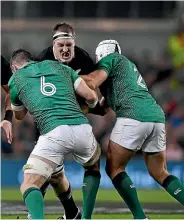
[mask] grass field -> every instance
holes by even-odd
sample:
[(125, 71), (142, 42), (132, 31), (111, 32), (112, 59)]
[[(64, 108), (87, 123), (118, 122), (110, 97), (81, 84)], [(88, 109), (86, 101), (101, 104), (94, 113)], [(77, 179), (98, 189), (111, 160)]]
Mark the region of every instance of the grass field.
[[(129, 220), (132, 219), (131, 215), (129, 214), (110, 214), (106, 215), (102, 214), (94, 214), (93, 217), (93, 219), (125, 219)], [(160, 214), (154, 215), (156, 214), (150, 214), (151, 220), (156, 219), (174, 219), (172, 220), (179, 219), (184, 219), (183, 215), (181, 214), (174, 215), (168, 214), (170, 215), (164, 214)], [(3, 215), (1, 219), (17, 219), (18, 215)], [(47, 215), (46, 214), (45, 219), (57, 219), (58, 217), (58, 215)], [(19, 215), (19, 219), (26, 219), (26, 215)]]
[[(163, 190), (138, 190), (138, 195), (140, 199), (141, 203), (145, 204), (150, 203), (156, 204), (157, 203), (162, 203), (170, 205), (172, 208), (171, 204), (176, 204), (176, 201), (169, 195)], [(97, 199), (96, 203), (100, 204), (104, 203), (109, 204), (122, 202), (121, 198), (119, 196), (115, 190), (108, 190), (100, 189), (98, 193)], [(13, 202), (14, 200), (14, 204), (19, 203), (18, 202), (22, 201), (22, 197), (19, 191), (19, 189), (11, 189), (7, 188), (7, 189), (3, 188), (1, 192), (1, 200), (4, 202)], [(96, 213), (93, 215), (93, 219), (128, 219), (128, 220), (132, 219), (132, 215), (131, 214), (123, 213), (115, 213), (113, 214), (109, 213), (107, 214), (99, 212), (101, 213)], [(184, 220), (184, 213), (176, 214), (178, 213), (172, 214), (164, 213), (162, 214), (150, 212), (148, 214), (151, 220), (156, 219), (182, 219)], [(15, 214), (9, 215), (11, 214), (3, 214), (0, 219), (17, 219), (18, 216), (20, 220), (21, 219), (26, 219), (26, 215), (18, 215), (14, 213)], [(57, 200), (57, 199), (55, 195), (52, 190), (49, 189), (44, 200), (49, 201), (52, 203)], [(75, 200), (76, 201), (81, 202), (82, 200), (82, 194), (81, 190), (73, 190), (73, 196)], [(46, 214), (44, 219), (57, 219), (60, 215), (61, 214)]]
[[(139, 198), (142, 203), (168, 203), (176, 203), (176, 200), (175, 200), (167, 193), (163, 190), (138, 190), (138, 194)], [(97, 200), (97, 202), (117, 202), (122, 201), (121, 198), (118, 193), (114, 190), (108, 190), (100, 189), (98, 193)], [(6, 189), (2, 189), (1, 194), (1, 200), (6, 201), (21, 201), (22, 199), (22, 197), (19, 190), (18, 189), (4, 188)], [(46, 196), (45, 195), (45, 200), (52, 201), (56, 200), (56, 197), (53, 191), (54, 190), (48, 190)], [(73, 196), (76, 201), (82, 201), (82, 191), (80, 190), (73, 190)]]

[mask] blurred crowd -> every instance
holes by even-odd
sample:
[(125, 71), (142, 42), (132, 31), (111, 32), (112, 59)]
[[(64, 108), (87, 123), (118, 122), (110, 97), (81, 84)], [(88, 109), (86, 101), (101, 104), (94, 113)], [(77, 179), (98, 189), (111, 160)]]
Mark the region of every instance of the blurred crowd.
[[(136, 64), (146, 83), (150, 91), (150, 92), (163, 109), (165, 113), (166, 117), (167, 143), (167, 160), (180, 160), (184, 159), (184, 22), (180, 24), (178, 31), (168, 38), (168, 46), (162, 54), (158, 57), (153, 57), (151, 52), (149, 49), (144, 51), (138, 57), (133, 54), (124, 54)], [(32, 116), (28, 114), (23, 122), (14, 121), (13, 126), (13, 130), (14, 138), (11, 147), (7, 142), (4, 133), (2, 131), (2, 153), (3, 157), (24, 158), (29, 155), (34, 146), (34, 128)], [(7, 59), (12, 55), (7, 45), (9, 44), (2, 44), (2, 53)], [(1, 110), (3, 116), (4, 114), (4, 106), (2, 100)], [(1, 100), (4, 99), (4, 93), (2, 90)]]

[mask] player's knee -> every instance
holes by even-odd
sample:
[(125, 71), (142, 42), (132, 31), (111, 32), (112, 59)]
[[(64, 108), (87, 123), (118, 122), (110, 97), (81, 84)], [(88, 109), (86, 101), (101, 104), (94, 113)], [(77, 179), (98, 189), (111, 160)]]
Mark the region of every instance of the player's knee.
[(68, 179), (66, 177), (64, 173), (65, 172), (61, 172), (59, 173), (58, 173), (54, 175), (51, 176), (50, 182), (53, 187), (55, 187), (61, 184)]
[(23, 195), (26, 190), (32, 187), (39, 188), (42, 186), (45, 180), (46, 179), (40, 178), (42, 177), (37, 175), (36, 178), (34, 178), (35, 176), (31, 174), (30, 174), (25, 177), (24, 178), (24, 179), (20, 187), (20, 190), (22, 194)]
[(95, 171), (100, 172), (100, 163), (98, 160), (96, 163), (90, 166), (84, 166), (86, 165), (83, 166), (86, 172), (87, 171)]
[(95, 176), (93, 177), (101, 178), (101, 175), (99, 169), (98, 171), (96, 170), (85, 170), (84, 176)]

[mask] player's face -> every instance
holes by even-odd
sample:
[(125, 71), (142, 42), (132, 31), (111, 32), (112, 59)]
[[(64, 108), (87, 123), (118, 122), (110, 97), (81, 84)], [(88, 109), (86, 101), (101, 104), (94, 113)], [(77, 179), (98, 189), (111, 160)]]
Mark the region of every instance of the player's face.
[(74, 39), (65, 39), (59, 38), (61, 39), (56, 39), (53, 43), (53, 50), (55, 58), (63, 63), (67, 63), (71, 61), (73, 59), (74, 55), (74, 49), (75, 43)]

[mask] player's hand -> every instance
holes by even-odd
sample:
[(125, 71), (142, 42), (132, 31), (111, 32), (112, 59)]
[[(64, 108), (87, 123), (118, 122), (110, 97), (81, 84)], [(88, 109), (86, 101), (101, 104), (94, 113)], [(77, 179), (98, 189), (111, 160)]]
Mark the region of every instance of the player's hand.
[(80, 75), (80, 76), (86, 83), (92, 81), (93, 79), (91, 76), (87, 75)]
[(12, 123), (6, 120), (4, 120), (0, 123), (0, 127), (3, 128), (6, 134), (7, 139), (9, 144), (11, 144), (13, 136), (12, 133)]
[(96, 90), (96, 87), (94, 83), (93, 84), (94, 79), (90, 76), (88, 75), (81, 75), (80, 77), (85, 81), (89, 88), (93, 89), (91, 90)]

